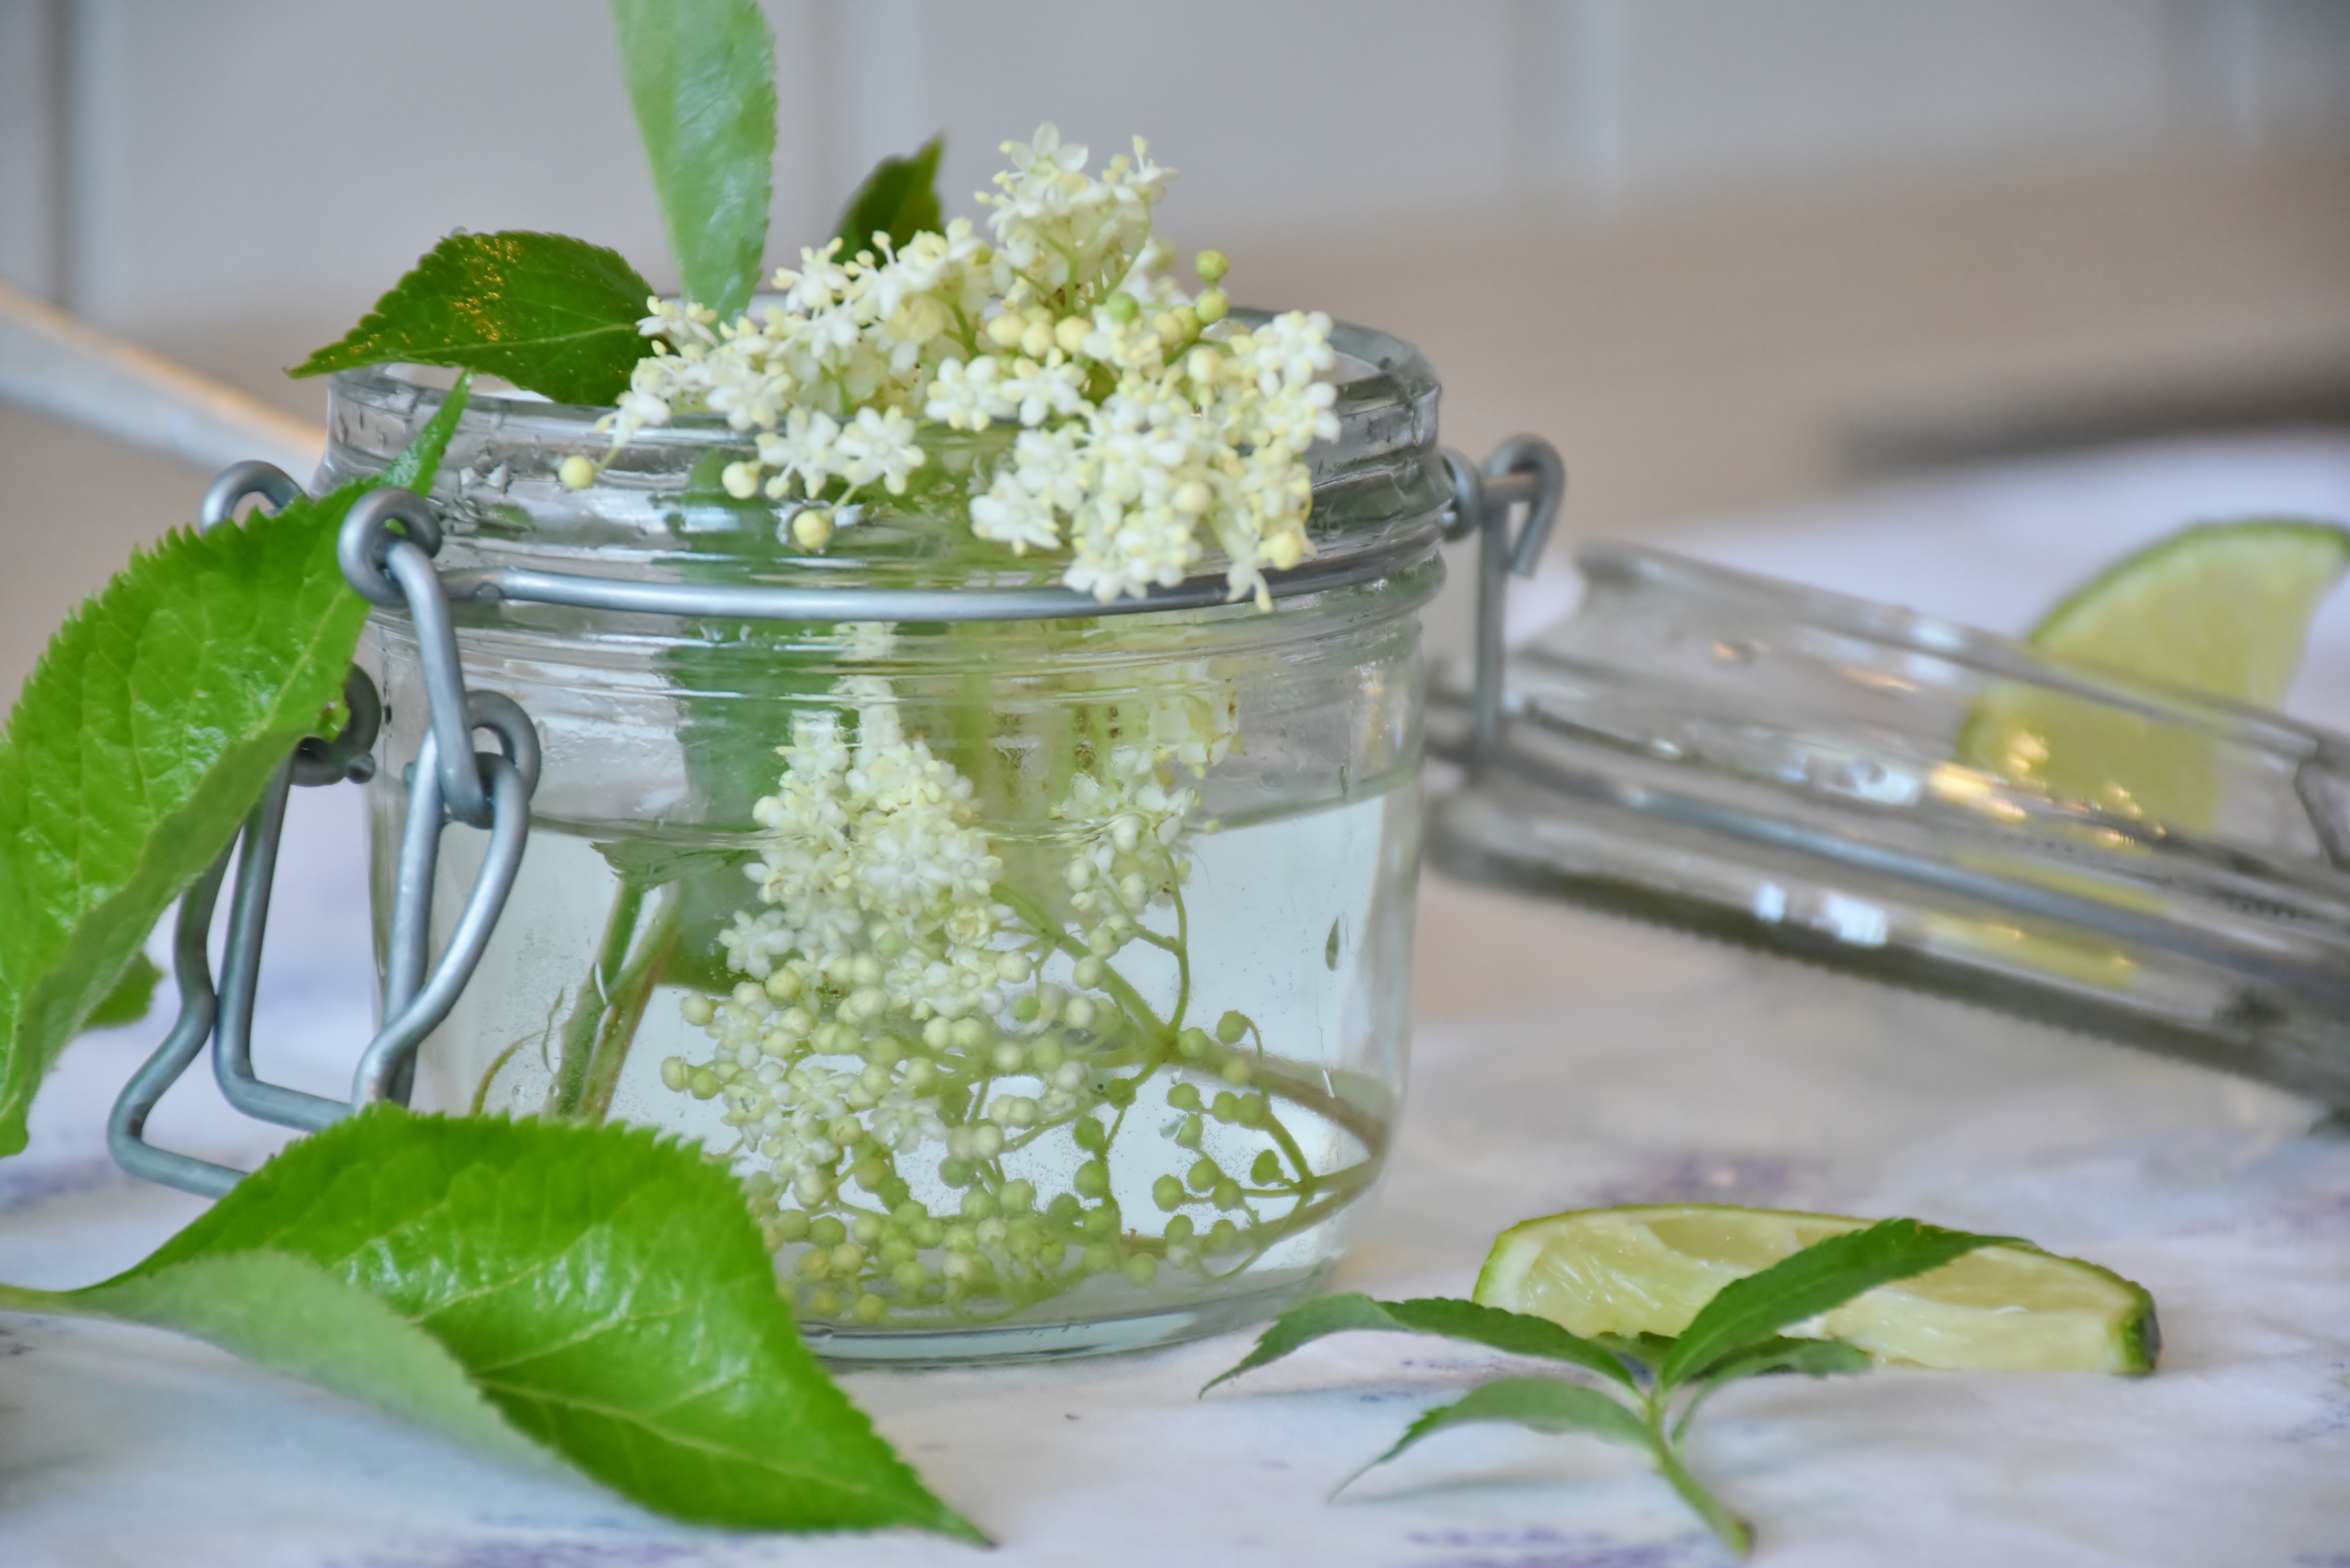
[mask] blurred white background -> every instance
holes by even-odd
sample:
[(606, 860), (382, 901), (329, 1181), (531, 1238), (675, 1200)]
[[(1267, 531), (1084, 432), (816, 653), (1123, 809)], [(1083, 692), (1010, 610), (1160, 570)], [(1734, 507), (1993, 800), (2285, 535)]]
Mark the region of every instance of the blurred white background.
[[(1474, 451), (1521, 427), (1555, 439), (1575, 474), (1569, 535), (1617, 534), (1800, 500), (1899, 464), (2167, 429), (2340, 420), (2350, 407), (2350, 5), (2335, 0), (771, 0), (784, 101), (770, 259), (822, 236), (865, 169), (943, 129), (951, 207), (997, 167), (996, 145), (1049, 118), (1105, 158), (1139, 130), (1182, 176), (1162, 215), (1174, 241), (1231, 251), (1237, 298), (1320, 306), (1418, 340), (1446, 379), (1448, 435)], [(615, 245), (663, 282), (667, 251), (597, 0), (0, 0), (0, 277), (294, 410), (316, 414), (322, 392), (277, 372), (338, 332), (451, 228), (548, 227)], [(60, 611), (144, 538), (189, 514), (202, 477), (0, 408), (0, 536), (37, 552), (34, 569), (0, 578), (0, 676), (12, 684)]]

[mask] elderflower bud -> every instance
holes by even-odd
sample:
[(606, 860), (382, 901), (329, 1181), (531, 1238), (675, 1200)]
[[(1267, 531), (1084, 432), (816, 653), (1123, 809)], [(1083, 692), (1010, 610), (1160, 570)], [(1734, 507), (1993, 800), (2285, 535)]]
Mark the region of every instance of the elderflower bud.
[(828, 543), (833, 534), (833, 517), (828, 510), (822, 508), (806, 508), (793, 516), (791, 526), (793, 537), (804, 549), (821, 552)]
[(994, 317), (987, 323), (984, 332), (989, 340), (998, 348), (1011, 349), (1018, 347), (1028, 325), (1024, 317), (1007, 312)]
[(712, 1022), (715, 1012), (714, 1003), (708, 996), (692, 992), (681, 999), (680, 1005), (681, 1015), (688, 1024), (697, 1027), (706, 1026)]
[(575, 453), (566, 457), (558, 466), (557, 478), (566, 489), (575, 491), (585, 489), (594, 483), (598, 472), (598, 466), (592, 459), (581, 454)]
[(722, 484), (727, 493), (737, 499), (748, 500), (757, 493), (760, 482), (760, 469), (754, 462), (738, 461), (726, 465), (722, 473)]
[(1194, 264), (1195, 271), (1201, 281), (1212, 286), (1220, 282), (1229, 273), (1230, 260), (1224, 253), (1211, 248), (1198, 252)]
[(1228, 297), (1222, 290), (1211, 288), (1202, 293), (1191, 307), (1201, 325), (1211, 325), (1227, 317), (1230, 308)]

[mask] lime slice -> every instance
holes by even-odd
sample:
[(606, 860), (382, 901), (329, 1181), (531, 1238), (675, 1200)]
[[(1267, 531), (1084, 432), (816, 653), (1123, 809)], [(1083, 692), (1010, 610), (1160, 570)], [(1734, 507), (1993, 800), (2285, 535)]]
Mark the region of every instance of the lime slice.
[[(1872, 1223), (1852, 1217), (1700, 1204), (1646, 1206), (1577, 1210), (1525, 1221), (1499, 1236), (1474, 1288), (1478, 1303), (1547, 1318), (1579, 1334), (1679, 1334), (1720, 1288), (1824, 1239)], [(1949, 1369), (2149, 1372), (2160, 1343), (2152, 1299), (2142, 1287), (2095, 1265), (2017, 1245), (1985, 1248), (1929, 1272), (1867, 1292), (1789, 1334), (1842, 1340), (1885, 1362)]]
[[(2060, 604), (2030, 637), (2033, 647), (2140, 678), (2267, 708), (2280, 703), (2296, 670), (2315, 607), (2350, 565), (2350, 531), (2329, 524), (2289, 520), (2259, 520), (2192, 526), (2127, 556)], [(2220, 777), (2217, 750), (2209, 735), (2116, 707), (2013, 683), (1987, 691), (1970, 717), (1957, 744), (1960, 760), (2058, 796), (2132, 818), (2195, 830), (2210, 827), (2219, 814)]]

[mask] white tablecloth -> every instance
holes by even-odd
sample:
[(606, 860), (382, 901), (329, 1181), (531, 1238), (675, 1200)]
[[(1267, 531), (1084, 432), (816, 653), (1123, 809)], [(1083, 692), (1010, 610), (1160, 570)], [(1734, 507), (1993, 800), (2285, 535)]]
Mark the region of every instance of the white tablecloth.
[[(2132, 1052), (1693, 943), (1546, 913), (1551, 929), (1629, 954), (1600, 992), (1530, 1008), (1503, 987), (1475, 1017), (1419, 1031), (1409, 1106), (1373, 1227), (1339, 1282), (1383, 1294), (1464, 1293), (1492, 1232), (1521, 1217), (1577, 1205), (1683, 1198), (1924, 1217), (2087, 1255), (2147, 1283), (2161, 1304), (2163, 1369), (2152, 1378), (1888, 1373), (1825, 1384), (1777, 1378), (1725, 1392), (1699, 1428), (1693, 1464), (1760, 1527), (1763, 1562), (1794, 1564), (2350, 1565), (2350, 1140), (2316, 1131), (2311, 1104)], [(9, 1567), (610, 1568), (639, 1564), (1358, 1564), (1372, 1568), (1648, 1568), (1721, 1562), (1720, 1551), (1638, 1459), (1592, 1441), (1480, 1428), (1442, 1437), (1325, 1501), (1414, 1416), (1504, 1364), (1437, 1342), (1368, 1334), (1329, 1342), (1200, 1401), (1194, 1390), (1245, 1350), (1246, 1334), (1136, 1356), (1014, 1369), (847, 1375), (846, 1385), (941, 1493), (1003, 1543), (993, 1555), (913, 1535), (798, 1539), (721, 1534), (668, 1525), (562, 1475), (516, 1472), (199, 1345), (139, 1329), (0, 1316), (0, 1563)], [(1711, 556), (2015, 629), (2064, 585), (2128, 544), (2193, 516), (2268, 508), (2350, 515), (2350, 443), (2314, 439), (2174, 446), (1954, 480), (1678, 541)], [(37, 1104), (33, 1150), (0, 1167), (0, 1279), (59, 1287), (134, 1262), (200, 1206), (116, 1173), (102, 1150), (103, 1110), (160, 1024), (82, 1041)], [(285, 857), (258, 1049), (265, 1072), (331, 1093), (369, 1027), (355, 791), (306, 794)], [(202, 1081), (177, 1089), (151, 1124), (159, 1140), (250, 1161), (274, 1140), (223, 1114)], [(2328, 614), (2295, 706), (2338, 722), (2350, 716), (2350, 613)], [(1437, 962), (1531, 913), (1495, 894), (1463, 903), (1425, 945)]]

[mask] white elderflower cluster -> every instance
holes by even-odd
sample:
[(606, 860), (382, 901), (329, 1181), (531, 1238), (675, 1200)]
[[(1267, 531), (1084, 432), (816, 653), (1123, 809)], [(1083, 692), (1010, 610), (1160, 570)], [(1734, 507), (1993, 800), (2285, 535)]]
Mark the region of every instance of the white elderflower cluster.
[(1228, 686), (1199, 680), (1196, 668), (1185, 669), (1194, 681), (1170, 680), (1147, 710), (1141, 742), (1113, 745), (1095, 771), (1078, 774), (1051, 815), (1080, 830), (1076, 847), (1063, 867), (1070, 907), (1081, 920), (1094, 927), (1096, 952), (1121, 944), (1141, 927), (1146, 913), (1170, 904), (1191, 870), (1185, 829), (1199, 803), (1198, 791), (1176, 782), (1179, 764), (1196, 776), (1224, 758), (1232, 746), (1234, 699)]
[(615, 448), (683, 412), (712, 412), (754, 438), (755, 453), (723, 471), (729, 493), (801, 502), (789, 524), (801, 545), (820, 549), (873, 488), (901, 496), (928, 461), (924, 428), (971, 433), (1012, 427), (966, 496), (973, 535), (1019, 553), (1068, 551), (1064, 582), (1105, 602), (1183, 581), (1213, 544), (1226, 555), (1231, 595), (1269, 602), (1263, 570), (1291, 568), (1310, 554), (1308, 446), (1337, 434), (1327, 316), (1293, 312), (1249, 329), (1229, 320), (1221, 254), (1201, 254), (1201, 293), (1188, 296), (1166, 273), (1151, 215), (1174, 174), (1153, 162), (1142, 140), (1091, 176), (1085, 147), (1064, 144), (1049, 123), (1028, 144), (1004, 143), (1012, 166), (986, 194), (992, 245), (961, 218), (894, 249), (884, 235), (850, 250), (837, 239), (774, 277), (782, 299), (728, 324), (692, 304), (653, 301), (640, 330), (668, 346), (640, 362), (609, 426)]
[(1125, 939), (1150, 909), (1168, 902), (1190, 870), (1190, 858), (1180, 847), (1185, 820), (1199, 802), (1195, 790), (1170, 784), (1141, 748), (1121, 747), (1113, 750), (1100, 776), (1081, 774), (1073, 782), (1069, 796), (1054, 810), (1055, 816), (1079, 826), (1085, 832), (1065, 868), (1070, 905), (1081, 919), (1098, 923), (1103, 934), (1097, 947), (1107, 948)]
[(973, 818), (971, 784), (918, 739), (905, 737), (886, 680), (854, 676), (841, 685), (858, 705), (855, 745), (841, 739), (841, 715), (827, 711), (798, 717), (776, 794), (756, 803), (754, 817), (771, 833), (758, 865), (748, 868), (765, 909), (755, 917), (742, 912), (722, 938), (732, 968), (763, 980), (790, 954), (816, 979), (847, 961), (854, 989), (839, 1010), (850, 1023), (900, 1007), (919, 1019), (1001, 1009), (1008, 976), (1007, 955), (993, 949), (999, 917), (991, 887), (1003, 867)]

